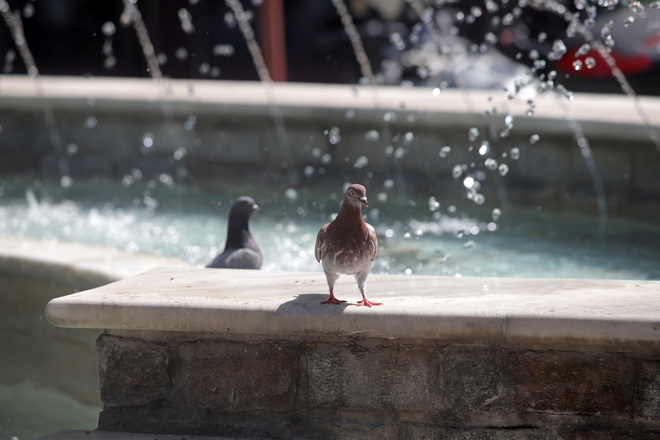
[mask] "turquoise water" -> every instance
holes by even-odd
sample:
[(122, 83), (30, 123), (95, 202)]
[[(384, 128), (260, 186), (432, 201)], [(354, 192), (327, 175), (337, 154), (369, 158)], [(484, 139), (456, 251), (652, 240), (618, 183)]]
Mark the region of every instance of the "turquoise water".
[(63, 429), (81, 429), (92, 430), (96, 428), (101, 407), (85, 405), (66, 395), (53, 389), (40, 386), (30, 381), (25, 381), (17, 384), (8, 385), (0, 383), (0, 439), (8, 440), (15, 436), (20, 440), (27, 440), (56, 432)]
[[(284, 185), (231, 187), (173, 184), (170, 180), (134, 181), (128, 185), (107, 180), (78, 180), (65, 189), (58, 182), (21, 179), (2, 180), (3, 194), (0, 198), (0, 232), (29, 238), (46, 238), (116, 247), (121, 250), (177, 257), (195, 264), (204, 264), (224, 248), (226, 217), (232, 199), (240, 195), (252, 195), (263, 210), (252, 217), (251, 229), (264, 254), (264, 270), (322, 270), (312, 254), (318, 228), (338, 210), (344, 181), (331, 188), (306, 187), (293, 189)], [(546, 213), (542, 207), (529, 211), (500, 208), (502, 214), (494, 221), (492, 207), (479, 209), (473, 204), (461, 206), (436, 196), (438, 201), (401, 196), (395, 190), (373, 184), (368, 186), (370, 206), (362, 211), (380, 234), (380, 253), (374, 263), (373, 272), (458, 276), (556, 277), (577, 278), (660, 279), (660, 227), (639, 223), (609, 220), (605, 225), (594, 219)]]
[[(334, 187), (289, 188), (285, 185), (241, 186), (229, 189), (218, 185), (177, 185), (167, 179), (150, 181), (77, 180), (65, 188), (57, 181), (12, 178), (0, 180), (0, 232), (21, 237), (42, 238), (115, 247), (130, 252), (140, 252), (177, 257), (195, 264), (204, 264), (224, 248), (227, 212), (232, 200), (239, 195), (252, 195), (262, 208), (262, 213), (253, 216), (251, 229), (264, 254), (264, 270), (322, 270), (312, 255), (317, 230), (337, 211), (342, 195), (342, 181)], [(582, 278), (660, 279), (660, 228), (646, 224), (620, 221), (600, 222), (596, 219), (556, 215), (544, 212), (542, 206), (535, 210), (500, 209), (499, 217), (493, 215), (494, 207), (484, 208), (437, 199), (407, 197), (390, 188), (372, 184), (368, 186), (370, 205), (363, 212), (380, 233), (380, 250), (372, 272), (460, 276), (565, 277)], [(0, 439), (31, 439), (63, 428), (94, 429), (100, 408), (83, 404), (52, 389), (41, 387), (28, 380), (17, 384), (0, 384)]]

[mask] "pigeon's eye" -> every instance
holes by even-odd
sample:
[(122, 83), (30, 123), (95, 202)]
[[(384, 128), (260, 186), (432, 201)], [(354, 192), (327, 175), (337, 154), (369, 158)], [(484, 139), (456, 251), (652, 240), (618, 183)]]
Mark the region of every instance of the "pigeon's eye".
[(250, 204), (250, 203), (246, 201), (245, 204), (247, 206), (251, 205)]
[(355, 196), (355, 191), (351, 190), (350, 193), (351, 196)]

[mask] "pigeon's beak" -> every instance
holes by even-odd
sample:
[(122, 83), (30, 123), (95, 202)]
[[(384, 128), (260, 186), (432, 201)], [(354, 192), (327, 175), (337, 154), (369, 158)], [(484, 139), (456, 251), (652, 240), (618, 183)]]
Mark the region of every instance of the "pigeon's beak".
[(361, 203), (368, 207), (369, 206), (367, 200), (366, 196), (362, 196), (364, 197), (360, 197), (359, 200)]
[(253, 203), (252, 210), (254, 212), (261, 212), (261, 208), (255, 203), (254, 205)]

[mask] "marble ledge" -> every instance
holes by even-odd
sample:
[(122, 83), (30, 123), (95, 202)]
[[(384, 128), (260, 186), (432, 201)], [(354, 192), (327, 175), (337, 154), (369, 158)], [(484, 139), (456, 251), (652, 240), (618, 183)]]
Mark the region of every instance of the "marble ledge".
[(335, 289), (336, 295), (350, 302), (340, 306), (319, 304), (328, 296), (324, 275), (319, 272), (276, 272), (170, 267), (162, 267), (100, 287), (51, 300), (46, 307), (46, 317), (51, 324), (62, 327), (119, 330), (137, 330), (272, 335), (358, 335), (369, 337), (391, 338), (560, 342), (567, 341), (590, 344), (627, 344), (660, 345), (660, 281), (648, 281), (451, 277), (388, 275), (371, 275), (368, 284), (370, 299), (384, 302), (382, 306), (370, 308), (355, 306), (360, 296), (352, 277), (341, 277)]

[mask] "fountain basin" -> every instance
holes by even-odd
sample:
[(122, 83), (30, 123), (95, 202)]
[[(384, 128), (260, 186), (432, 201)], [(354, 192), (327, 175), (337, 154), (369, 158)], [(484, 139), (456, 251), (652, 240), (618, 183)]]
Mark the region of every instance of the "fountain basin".
[(322, 274), (175, 268), (159, 268), (125, 280), (52, 300), (45, 309), (48, 320), (59, 327), (105, 329), (97, 342), (103, 411), (98, 422), (101, 430), (138, 432), (243, 436), (322, 438), (349, 436), (408, 438), (465, 435), (468, 431), (503, 438), (566, 438), (587, 432), (606, 432), (610, 435), (641, 437), (660, 428), (658, 386), (660, 382), (660, 281), (533, 280), (529, 279), (420, 277), (372, 275), (369, 280), (370, 295), (385, 304), (371, 309), (354, 306), (357, 290), (352, 279), (342, 277), (335, 290), (337, 297), (354, 300), (345, 306), (320, 305), (327, 292)]
[[(428, 89), (376, 88), (340, 85), (274, 84), (270, 93), (258, 82), (172, 80), (160, 83), (145, 79), (44, 77), (40, 81), (16, 76), (0, 76), (3, 98), (0, 104), (1, 137), (10, 139), (0, 153), (0, 171), (6, 173), (38, 172), (43, 175), (62, 175), (62, 158), (68, 142), (77, 144), (77, 152), (66, 159), (70, 176), (105, 176), (120, 177), (139, 167), (147, 176), (165, 172), (181, 181), (248, 175), (263, 182), (271, 175), (297, 176), (303, 182), (302, 171), (306, 165), (325, 169), (325, 177), (315, 173), (310, 182), (341, 174), (343, 179), (362, 178), (371, 170), (373, 182), (380, 183), (396, 174), (406, 178), (408, 192), (464, 199), (465, 187), (450, 176), (453, 165), (484, 159), (468, 148), (476, 142), (468, 142), (468, 129), (475, 126), (490, 143), (493, 157), (508, 164), (510, 171), (505, 178), (490, 170), (481, 189), (489, 203), (504, 203), (598, 214), (594, 184), (566, 117), (572, 114), (589, 140), (595, 164), (600, 173), (610, 214), (622, 217), (655, 220), (659, 218), (660, 179), (656, 170), (660, 155), (631, 99), (621, 96), (576, 94), (573, 102), (550, 94), (536, 97), (535, 115), (526, 116), (529, 106), (524, 99), (508, 100), (502, 92), (445, 90), (436, 97)], [(660, 98), (640, 97), (639, 102), (653, 128), (660, 126)], [(45, 104), (54, 112), (62, 143), (55, 149), (42, 115)], [(286, 123), (286, 142), (276, 136), (272, 104)], [(323, 133), (334, 126), (341, 128), (341, 142), (333, 145)], [(509, 137), (500, 138), (506, 113), (515, 117)], [(518, 161), (501, 158), (515, 146), (521, 151)], [(382, 131), (379, 140), (368, 142), (363, 135), (369, 130)], [(370, 161), (367, 168), (357, 169), (352, 165), (363, 155)], [(387, 146), (401, 147), (401, 158), (386, 154)], [(437, 155), (443, 145), (451, 145), (452, 153), (444, 159)], [(172, 156), (183, 147), (186, 155), (177, 161)], [(497, 107), (497, 115), (484, 116), (484, 110)], [(415, 139), (406, 145), (403, 134), (412, 133)], [(146, 149), (144, 137), (149, 134), (154, 144)], [(529, 143), (532, 134), (540, 135), (538, 143)], [(333, 159), (327, 164), (320, 160), (327, 154)]]
[(3, 420), (0, 431), (3, 435), (29, 439), (65, 428), (92, 429), (97, 426), (98, 414), (102, 407), (98, 386), (98, 361), (95, 354), (95, 342), (101, 332), (97, 330), (78, 330), (52, 327), (44, 318), (44, 306), (53, 298), (109, 283), (164, 264), (187, 266), (182, 262), (175, 259), (120, 252), (115, 249), (45, 240), (32, 240), (0, 234), (0, 352), (4, 355), (0, 366), (0, 404)]

